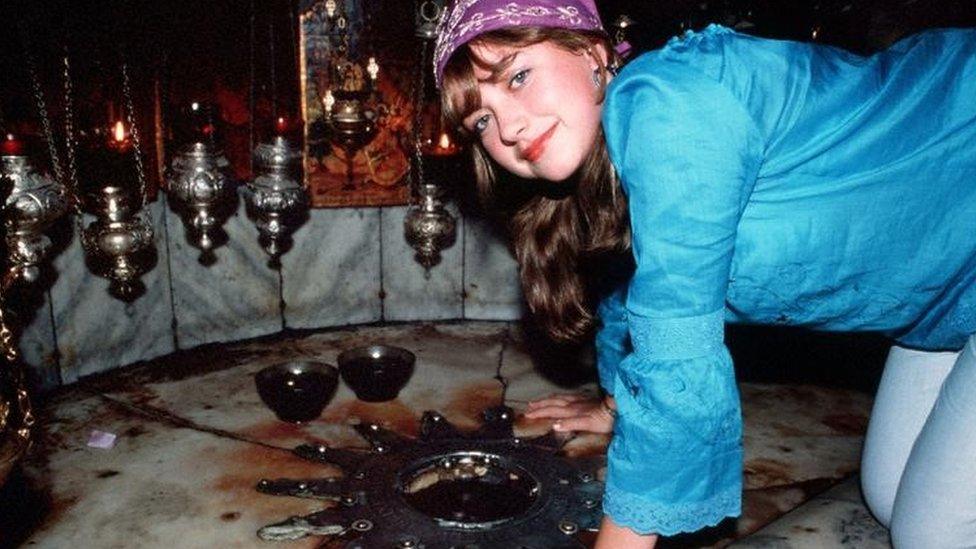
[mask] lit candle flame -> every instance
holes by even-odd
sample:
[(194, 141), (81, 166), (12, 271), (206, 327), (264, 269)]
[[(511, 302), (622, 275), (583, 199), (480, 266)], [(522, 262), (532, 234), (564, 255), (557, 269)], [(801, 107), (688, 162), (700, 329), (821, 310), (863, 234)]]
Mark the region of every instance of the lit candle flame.
[(441, 134), (438, 143), (438, 147), (442, 149), (450, 149), (452, 146), (450, 139), (447, 133), (445, 132)]
[(335, 100), (331, 90), (327, 90), (325, 96), (323, 97), (323, 101), (324, 107), (327, 112), (331, 113)]
[(372, 80), (376, 81), (380, 68), (375, 57), (369, 57), (366, 70)]
[(113, 132), (114, 138), (117, 142), (123, 142), (125, 139), (125, 128), (122, 121), (117, 121), (114, 126)]
[(14, 134), (10, 133), (6, 134), (6, 139), (9, 141), (13, 141), (15, 138)]

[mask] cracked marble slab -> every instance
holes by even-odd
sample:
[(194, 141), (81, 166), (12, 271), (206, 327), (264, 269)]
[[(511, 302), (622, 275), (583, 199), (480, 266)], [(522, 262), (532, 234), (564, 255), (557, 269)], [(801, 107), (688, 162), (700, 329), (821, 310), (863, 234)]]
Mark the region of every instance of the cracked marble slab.
[[(230, 344), (208, 345), (82, 381), (50, 403), (22, 482), (35, 497), (15, 500), (48, 502), (35, 507), (36, 520), (20, 521), (34, 528), (26, 538), (40, 547), (63, 547), (67, 540), (91, 540), (99, 547), (124, 547), (134, 531), (144, 547), (263, 546), (254, 535), (258, 527), (309, 511), (308, 501), (260, 495), (252, 488), (260, 478), (321, 476), (321, 467), (294, 457), (289, 450), (300, 443), (323, 443), (333, 447), (365, 446), (350, 424), (369, 421), (409, 436), (416, 435), (423, 410), (436, 409), (463, 430), (478, 427), (482, 410), (503, 401), (518, 411), (530, 400), (557, 391), (595, 390), (590, 350), (544, 356), (548, 366), (540, 369), (531, 339), (511, 323), (466, 321), (358, 327), (307, 334), (289, 334)], [(791, 540), (824, 540), (813, 532), (775, 529), (785, 519), (805, 527), (842, 531), (874, 544), (874, 535), (858, 517), (862, 507), (855, 494), (833, 495), (820, 507), (839, 510), (802, 520), (787, 513), (854, 471), (871, 400), (859, 394), (815, 387), (748, 384), (740, 384), (745, 421), (746, 483), (743, 517), (710, 537), (674, 541), (676, 547), (720, 546), (764, 527), (756, 536), (787, 536)], [(397, 399), (384, 403), (362, 403), (343, 382), (320, 418), (301, 425), (279, 422), (260, 400), (254, 386), (254, 374), (267, 365), (286, 360), (319, 360), (333, 365), (340, 351), (373, 342), (407, 347), (417, 355), (416, 373)], [(571, 456), (601, 456), (608, 437), (585, 435), (570, 439), (565, 449)], [(101, 450), (85, 446), (89, 433), (96, 428), (119, 436), (113, 449)], [(515, 428), (521, 437), (547, 433), (549, 422), (529, 422), (520, 416)], [(286, 547), (312, 547), (301, 542)]]
[[(229, 432), (246, 439), (288, 448), (304, 442), (327, 443), (334, 446), (362, 444), (348, 424), (360, 421), (373, 422), (407, 434), (416, 434), (420, 417), (425, 410), (435, 409), (463, 429), (479, 426), (482, 409), (502, 403), (502, 384), (495, 378), (503, 336), (508, 328), (502, 323), (466, 323), (454, 326), (447, 324), (412, 324), (396, 326), (356, 328), (264, 343), (243, 343), (193, 351), (180, 361), (163, 361), (143, 367), (144, 372), (116, 378), (121, 387), (106, 387), (106, 395), (123, 404), (157, 414), (184, 419), (196, 426)], [(403, 347), (413, 352), (417, 359), (413, 377), (395, 400), (382, 403), (361, 402), (345, 383), (340, 383), (335, 395), (319, 419), (297, 426), (279, 421), (261, 401), (255, 389), (254, 375), (264, 367), (288, 360), (313, 360), (336, 366), (340, 351), (360, 346), (379, 343)], [(172, 376), (154, 380), (148, 370), (171, 372)]]
[(857, 477), (853, 476), (794, 510), (752, 535), (732, 545), (737, 548), (774, 549), (817, 549), (827, 547), (869, 549), (887, 549), (891, 547), (888, 531), (870, 515), (860, 496)]

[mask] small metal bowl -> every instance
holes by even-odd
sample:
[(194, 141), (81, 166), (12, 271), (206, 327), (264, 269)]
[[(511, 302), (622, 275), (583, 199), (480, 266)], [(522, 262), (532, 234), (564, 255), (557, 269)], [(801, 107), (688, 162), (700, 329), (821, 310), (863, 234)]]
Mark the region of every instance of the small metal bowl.
[(360, 400), (368, 402), (382, 402), (395, 399), (413, 374), (416, 357), (412, 352), (402, 348), (384, 345), (372, 345), (352, 349), (342, 352), (337, 359), (340, 374), (345, 383), (352, 389)]
[(334, 395), (338, 384), (338, 372), (335, 367), (324, 363), (308, 361), (288, 361), (264, 368), (256, 374), (255, 381), (258, 393), (262, 400), (281, 420), (291, 422), (304, 422), (316, 419)]

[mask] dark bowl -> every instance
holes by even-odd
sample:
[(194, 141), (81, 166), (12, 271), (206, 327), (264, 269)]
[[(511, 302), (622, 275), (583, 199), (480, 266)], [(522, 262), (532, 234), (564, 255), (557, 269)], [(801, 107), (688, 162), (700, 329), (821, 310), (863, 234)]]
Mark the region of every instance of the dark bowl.
[(334, 395), (338, 384), (338, 372), (336, 368), (324, 363), (308, 361), (288, 361), (267, 367), (258, 372), (255, 377), (257, 390), (262, 400), (281, 420), (291, 422), (304, 422), (316, 419)]
[(402, 348), (384, 345), (372, 345), (352, 349), (342, 352), (337, 359), (342, 378), (360, 400), (370, 402), (381, 402), (395, 399), (402, 388), (406, 385), (413, 373), (416, 357), (412, 352)]

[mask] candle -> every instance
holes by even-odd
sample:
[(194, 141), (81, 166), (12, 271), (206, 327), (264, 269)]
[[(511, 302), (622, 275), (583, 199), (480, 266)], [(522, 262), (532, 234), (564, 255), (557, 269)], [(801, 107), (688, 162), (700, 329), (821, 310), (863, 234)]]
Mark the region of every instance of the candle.
[(24, 143), (13, 134), (12, 133), (8, 133), (0, 145), (0, 154), (7, 156), (20, 156), (24, 154)]
[(423, 152), (425, 168), (425, 183), (446, 184), (456, 180), (461, 168), (458, 154), (460, 147), (453, 143), (447, 132), (441, 132), (436, 142), (429, 143)]
[(377, 78), (380, 68), (377, 62), (375, 57), (369, 57), (366, 69), (368, 74), (370, 78), (374, 83)]
[(331, 114), (332, 109), (335, 103), (335, 98), (330, 88), (326, 93), (322, 100), (325, 111), (327, 114)]
[(280, 116), (276, 120), (275, 125), (276, 135), (282, 135), (286, 134), (289, 128), (288, 118)]
[(458, 148), (451, 140), (447, 132), (442, 132), (435, 146), (430, 150), (430, 154), (434, 156), (448, 156), (456, 154), (458, 152)]
[(129, 139), (129, 134), (123, 122), (120, 120), (113, 125), (108, 142), (109, 149), (122, 153), (128, 153), (132, 145), (131, 141)]

